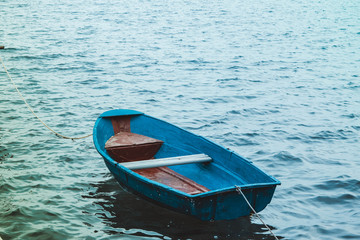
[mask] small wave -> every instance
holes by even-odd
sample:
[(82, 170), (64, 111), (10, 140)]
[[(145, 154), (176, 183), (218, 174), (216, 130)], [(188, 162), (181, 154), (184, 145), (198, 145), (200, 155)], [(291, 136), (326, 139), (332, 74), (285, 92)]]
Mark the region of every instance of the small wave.
[(205, 129), (211, 127), (211, 125), (209, 124), (203, 124), (199, 126), (187, 127), (188, 130), (196, 130)]
[(274, 61), (273, 60), (263, 61), (265, 60), (261, 61), (259, 61), (252, 64), (255, 66), (266, 66), (274, 63)]
[(238, 95), (234, 96), (234, 98), (241, 99), (253, 99), (257, 98), (257, 96), (251, 95)]
[(197, 58), (199, 59), (187, 60), (175, 61), (175, 64), (188, 64), (201, 65), (201, 66), (203, 65), (213, 63), (208, 61), (207, 61), (202, 58)]
[(273, 156), (274, 158), (281, 161), (281, 162), (288, 163), (302, 163), (303, 161), (302, 159), (294, 156), (289, 153), (290, 152), (284, 151), (280, 151), (282, 152), (277, 153)]
[(69, 237), (69, 233), (68, 233), (60, 228), (59, 230), (54, 229), (49, 227), (47, 227), (40, 229), (32, 230), (28, 232), (23, 233), (20, 237), (20, 239), (48, 239), (59, 240), (66, 239)]
[(242, 80), (240, 78), (236, 77), (234, 78), (230, 78), (218, 79), (215, 81), (220, 82), (224, 82), (235, 81)]
[(346, 180), (330, 180), (326, 181), (323, 183), (315, 185), (314, 187), (318, 189), (326, 190), (345, 189), (351, 191), (355, 191), (360, 189), (360, 181), (356, 179), (350, 179)]
[(215, 98), (211, 99), (208, 99), (204, 102), (213, 104), (222, 103), (227, 103), (229, 102), (228, 99), (220, 98)]
[[(346, 88), (352, 89), (356, 89), (360, 88), (360, 84), (358, 82), (354, 83), (356, 82), (350, 82), (348, 83)], [(356, 75), (351, 76), (357, 78), (360, 76)]]
[[(14, 191), (17, 191), (18, 189), (16, 187), (9, 183), (4, 179), (2, 179), (0, 185), (0, 193), (6, 193)], [(1, 178), (1, 174), (0, 176)]]
[(360, 131), (360, 126), (352, 126), (352, 128), (358, 131)]
[(321, 140), (344, 140), (349, 138), (349, 136), (355, 134), (352, 132), (353, 131), (340, 129), (340, 130), (335, 131), (331, 131), (327, 130), (318, 132), (310, 137), (310, 139)]
[(21, 60), (48, 60), (61, 58), (66, 57), (72, 57), (69, 55), (64, 55), (60, 53), (53, 53), (55, 54), (51, 54), (33, 55), (22, 55), (11, 57), (10, 60), (20, 61)]
[(221, 120), (215, 120), (210, 123), (212, 124), (225, 124), (225, 122)]
[(338, 196), (318, 196), (314, 198), (313, 197), (313, 201), (320, 203), (321, 205), (324, 204), (331, 205), (338, 204), (342, 205), (347, 201), (357, 199), (357, 197), (352, 194), (346, 193), (347, 194), (342, 194)]
[[(280, 113), (280, 110), (268, 109), (248, 108), (247, 109), (237, 110), (232, 110), (227, 112), (227, 114), (244, 115), (264, 115)], [(256, 98), (258, 97), (254, 96), (235, 96), (235, 98), (251, 99)]]
[(237, 138), (236, 140), (232, 141), (232, 144), (236, 146), (247, 146), (256, 145), (260, 145), (260, 144), (256, 142), (246, 138)]
[(307, 139), (307, 136), (305, 134), (299, 133), (301, 134), (294, 134), (287, 137), (286, 139), (291, 140), (298, 140), (306, 142), (309, 142), (305, 139)]
[(244, 133), (243, 135), (250, 137), (256, 137), (262, 135), (256, 132), (251, 132), (249, 133)]
[(38, 60), (43, 58), (40, 56), (32, 55), (34, 56), (28, 55), (21, 55), (23, 56), (19, 55), (21, 56), (15, 56), (10, 58), (10, 60), (16, 61), (25, 60)]
[(9, 158), (12, 158), (13, 156), (4, 146), (0, 146), (0, 163), (4, 161)]
[(152, 98), (151, 99), (147, 99), (146, 102), (155, 103), (156, 102), (160, 102), (156, 99)]
[(20, 207), (13, 206), (7, 209), (4, 209), (4, 210), (1, 215), (4, 217), (19, 217), (17, 216), (29, 217), (29, 216), (24, 215), (21, 210)]
[(237, 110), (232, 110), (226, 113), (229, 114), (237, 114), (235, 115), (241, 114), (241, 111)]
[(238, 69), (243, 70), (248, 70), (249, 68), (245, 66), (232, 66), (227, 69), (232, 70), (240, 70)]
[(52, 211), (43, 209), (39, 210), (34, 207), (16, 206), (12, 205), (12, 207), (11, 207), (2, 213), (5, 217), (13, 217), (26, 219), (36, 217), (42, 220), (54, 220), (56, 219), (61, 215)]
[(351, 113), (351, 114), (342, 115), (342, 117), (351, 119), (358, 118), (360, 117), (356, 114)]
[(123, 68), (148, 68), (152, 65), (149, 64), (143, 63), (134, 63), (136, 64), (132, 64), (125, 67)]
[(278, 110), (268, 109), (252, 108), (247, 108), (242, 110), (244, 114), (259, 115), (266, 115), (275, 113), (279, 113), (279, 111)]
[(156, 92), (151, 90), (145, 89), (141, 89), (143, 90), (138, 90), (137, 93), (144, 94), (156, 94)]

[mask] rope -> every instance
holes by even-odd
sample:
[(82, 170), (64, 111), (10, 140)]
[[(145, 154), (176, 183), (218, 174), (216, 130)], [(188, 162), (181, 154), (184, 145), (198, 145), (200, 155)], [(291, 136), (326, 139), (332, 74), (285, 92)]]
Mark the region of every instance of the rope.
[(84, 135), (86, 136), (76, 137), (71, 137), (65, 136), (55, 131), (51, 128), (45, 123), (41, 120), (28, 103), (24, 97), (19, 90), (17, 86), (13, 80), (6, 67), (1, 57), (0, 56), (0, 60), (3, 67), (8, 77), (11, 81), (11, 82), (18, 93), (20, 97), (28, 108), (37, 119), (48, 129), (57, 136), (65, 139), (69, 139), (73, 140), (82, 139), (92, 136), (92, 134)]
[(260, 220), (263, 224), (270, 232), (274, 237), (277, 240), (279, 240), (276, 236), (268, 226), (261, 218), (255, 210), (251, 205), (248, 200), (245, 196), (241, 189), (241, 187), (240, 187), (236, 185), (235, 184), (236, 190), (236, 191), (242, 195), (248, 205), (254, 213)]

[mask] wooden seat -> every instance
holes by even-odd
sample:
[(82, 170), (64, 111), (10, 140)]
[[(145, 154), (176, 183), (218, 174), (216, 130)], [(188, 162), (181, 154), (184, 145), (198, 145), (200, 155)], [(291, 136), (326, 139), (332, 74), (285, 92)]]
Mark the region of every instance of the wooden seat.
[(119, 132), (113, 136), (106, 142), (105, 147), (108, 153), (115, 161), (120, 162), (134, 161), (147, 159), (151, 159), (156, 153), (160, 148), (163, 143), (163, 141), (145, 136), (129, 132)]
[(166, 166), (178, 165), (182, 164), (199, 163), (209, 162), (213, 160), (208, 156), (204, 154), (194, 154), (196, 155), (191, 155), (168, 158), (153, 159), (147, 160), (120, 163), (119, 165), (126, 167), (147, 178), (154, 181), (161, 183), (178, 190), (192, 195), (201, 193), (209, 191), (209, 189), (182, 175), (170, 169)]
[(138, 161), (122, 163), (119, 165), (121, 165), (132, 170), (151, 168), (177, 165), (195, 163), (201, 163), (213, 161), (210, 157), (205, 154), (196, 154), (194, 155), (190, 155), (174, 157), (167, 158), (153, 159)]

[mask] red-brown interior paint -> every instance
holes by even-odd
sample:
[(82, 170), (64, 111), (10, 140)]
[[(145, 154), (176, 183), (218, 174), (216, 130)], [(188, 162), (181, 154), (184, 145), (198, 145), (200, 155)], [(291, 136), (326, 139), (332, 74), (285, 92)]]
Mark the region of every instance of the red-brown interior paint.
[(108, 140), (105, 145), (105, 147), (108, 153), (115, 161), (120, 162), (124, 162), (142, 160), (147, 160), (152, 158), (157, 152), (160, 148), (163, 143), (164, 142), (159, 140), (145, 136), (128, 132), (119, 132)]
[(116, 134), (120, 132), (131, 132), (130, 125), (131, 116), (116, 116), (118, 117), (114, 117), (111, 119), (114, 131), (114, 134)]
[[(152, 159), (163, 143), (163, 141), (137, 134), (131, 133), (130, 124), (131, 116), (120, 116), (111, 118), (114, 131), (114, 136), (112, 137), (106, 142), (105, 147), (109, 155), (117, 162), (124, 162), (142, 160)], [(156, 168), (133, 170), (137, 173), (151, 180), (161, 183), (178, 190), (190, 194), (197, 194), (209, 191), (209, 189), (174, 171), (167, 167), (160, 167)]]
[(144, 169), (137, 170), (133, 170), (137, 173), (149, 179), (163, 184), (183, 192), (190, 194), (197, 194), (209, 191), (209, 189), (176, 172), (167, 167), (160, 167), (156, 168)]

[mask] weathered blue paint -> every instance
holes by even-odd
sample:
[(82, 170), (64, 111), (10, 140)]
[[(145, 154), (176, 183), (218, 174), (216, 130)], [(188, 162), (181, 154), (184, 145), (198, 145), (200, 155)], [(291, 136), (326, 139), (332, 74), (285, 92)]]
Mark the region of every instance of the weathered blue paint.
[[(138, 111), (118, 109), (106, 112), (100, 115), (95, 124), (93, 135), (95, 147), (102, 156), (107, 166), (122, 187), (153, 202), (182, 213), (189, 214), (204, 220), (232, 219), (251, 214), (251, 210), (244, 199), (236, 190), (235, 184), (240, 187), (250, 203), (257, 212), (261, 211), (270, 203), (276, 187), (281, 182), (260, 170), (249, 161), (240, 156), (236, 153), (216, 144), (209, 140), (161, 120), (146, 115)], [(111, 122), (111, 116), (131, 115), (131, 131), (137, 133), (164, 141), (163, 145), (154, 157), (161, 158), (203, 153), (208, 155), (214, 160), (210, 163), (198, 163), (168, 167), (175, 171), (210, 189), (211, 191), (195, 195), (190, 195), (144, 177), (118, 164), (108, 155), (105, 149), (105, 142), (114, 134)]]

